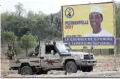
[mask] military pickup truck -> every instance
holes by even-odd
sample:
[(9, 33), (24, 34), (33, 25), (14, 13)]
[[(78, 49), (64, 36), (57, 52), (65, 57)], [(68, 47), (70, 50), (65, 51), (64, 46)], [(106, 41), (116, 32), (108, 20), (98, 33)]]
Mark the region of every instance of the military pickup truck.
[(89, 72), (93, 70), (93, 66), (97, 65), (96, 64), (96, 60), (95, 57), (92, 53), (80, 52), (72, 51), (71, 47), (67, 44), (62, 42), (54, 42), (50, 43), (44, 43), (37, 47), (39, 47), (38, 53), (34, 52), (32, 52), (34, 53), (24, 58), (15, 58), (11, 60), (10, 61), (10, 68), (8, 69), (13, 70), (18, 70), (18, 74), (25, 75), (42, 74), (48, 74), (46, 73), (50, 70), (63, 70), (69, 73), (75, 73), (79, 70), (83, 71), (84, 72)]

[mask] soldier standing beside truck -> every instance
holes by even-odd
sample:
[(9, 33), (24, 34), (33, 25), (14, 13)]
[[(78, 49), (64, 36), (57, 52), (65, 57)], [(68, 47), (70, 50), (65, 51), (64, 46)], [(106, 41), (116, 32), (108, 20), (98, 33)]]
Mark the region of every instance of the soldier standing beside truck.
[(14, 50), (13, 50), (11, 45), (8, 44), (8, 49), (6, 54), (9, 59), (12, 60), (12, 58), (13, 58), (15, 54)]

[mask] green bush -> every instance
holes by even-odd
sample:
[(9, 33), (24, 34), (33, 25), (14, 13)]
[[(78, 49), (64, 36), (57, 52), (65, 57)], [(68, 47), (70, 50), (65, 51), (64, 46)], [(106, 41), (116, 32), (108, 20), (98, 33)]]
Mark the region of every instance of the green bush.
[(32, 48), (32, 47), (36, 46), (37, 42), (35, 36), (34, 36), (30, 34), (28, 35), (23, 35), (23, 37), (21, 39), (21, 44), (22, 48), (25, 48), (26, 50), (26, 55), (27, 57), (28, 49), (28, 48)]
[(3, 35), (4, 40), (8, 42), (15, 41), (17, 40), (17, 36), (14, 36), (16, 35), (12, 32), (3, 32), (2, 35), (3, 33), (2, 37)]

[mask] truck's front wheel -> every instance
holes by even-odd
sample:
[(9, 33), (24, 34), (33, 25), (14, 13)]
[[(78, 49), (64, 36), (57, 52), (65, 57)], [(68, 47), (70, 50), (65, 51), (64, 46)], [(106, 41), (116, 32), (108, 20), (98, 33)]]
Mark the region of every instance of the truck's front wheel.
[(29, 66), (23, 66), (20, 70), (20, 74), (23, 75), (32, 75), (33, 73), (33, 71), (31, 67)]
[(69, 73), (76, 73), (77, 71), (77, 67), (74, 61), (68, 61), (65, 66), (66, 71)]

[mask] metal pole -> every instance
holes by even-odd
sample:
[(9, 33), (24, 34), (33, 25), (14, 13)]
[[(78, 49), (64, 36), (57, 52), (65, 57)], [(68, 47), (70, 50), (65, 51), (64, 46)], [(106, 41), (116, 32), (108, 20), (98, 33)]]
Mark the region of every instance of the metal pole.
[(112, 70), (116, 71), (117, 70), (116, 67), (116, 23), (115, 19), (116, 21), (115, 16), (115, 4), (114, 0), (113, 1), (113, 11), (114, 15), (113, 13), (114, 26), (114, 69)]

